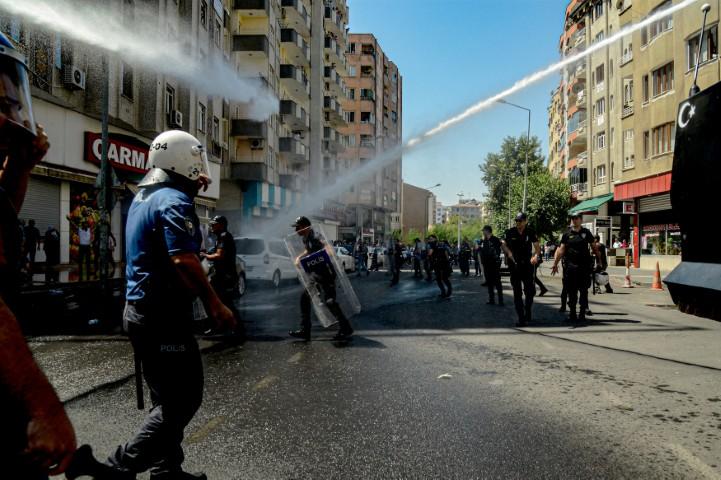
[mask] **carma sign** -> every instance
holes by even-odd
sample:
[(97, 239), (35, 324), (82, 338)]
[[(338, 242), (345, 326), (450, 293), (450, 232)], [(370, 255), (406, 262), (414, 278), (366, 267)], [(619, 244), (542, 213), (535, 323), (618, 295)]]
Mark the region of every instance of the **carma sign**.
[[(114, 134), (110, 134), (109, 138), (108, 157), (114, 168), (139, 173), (146, 173), (149, 169), (147, 166), (149, 151), (149, 146), (136, 138), (124, 135)], [(85, 160), (95, 164), (100, 165), (102, 152), (102, 141), (101, 134), (92, 132), (85, 132)]]

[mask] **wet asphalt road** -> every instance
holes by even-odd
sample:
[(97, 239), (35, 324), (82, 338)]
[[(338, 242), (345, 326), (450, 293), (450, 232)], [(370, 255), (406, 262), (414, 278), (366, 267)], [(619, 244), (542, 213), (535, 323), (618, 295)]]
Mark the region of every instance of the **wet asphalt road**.
[[(297, 324), (299, 287), (290, 283), (277, 291), (253, 286), (240, 303), (252, 337), (245, 345), (206, 355), (206, 392), (203, 406), (186, 433), (186, 469), (205, 471), (211, 479), (315, 479), (628, 478), (721, 478), (716, 460), (721, 452), (721, 402), (721, 370), (682, 365), (514, 329), (512, 308), (487, 306), (477, 280), (454, 277), (456, 292), (452, 301), (437, 300), (437, 288), (404, 273), (401, 285), (391, 290), (383, 272), (352, 281), (365, 310), (353, 320), (358, 334), (348, 343), (332, 342), (332, 331), (315, 330), (311, 344), (289, 340), (285, 332)], [(93, 444), (100, 457), (131, 435), (143, 416), (134, 407), (134, 386), (129, 382), (68, 403), (81, 442)], [(551, 293), (537, 309), (538, 327), (565, 328), (554, 308), (559, 284), (550, 282)], [(656, 311), (627, 314), (625, 307), (603, 323), (615, 329), (651, 321)], [(674, 381), (687, 383), (677, 389)]]

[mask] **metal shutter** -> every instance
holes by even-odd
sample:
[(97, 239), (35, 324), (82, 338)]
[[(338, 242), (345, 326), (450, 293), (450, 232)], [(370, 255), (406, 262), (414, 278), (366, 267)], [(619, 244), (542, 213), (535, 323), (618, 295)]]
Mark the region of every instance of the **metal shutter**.
[(670, 193), (649, 197), (641, 198), (639, 201), (639, 213), (645, 213), (658, 211), (669, 210), (672, 208), (671, 205)]
[(49, 180), (43, 178), (31, 177), (29, 181), (27, 192), (19, 217), (25, 220), (34, 219), (37, 227), (42, 235), (46, 232), (47, 227), (51, 225), (60, 231), (60, 183)]

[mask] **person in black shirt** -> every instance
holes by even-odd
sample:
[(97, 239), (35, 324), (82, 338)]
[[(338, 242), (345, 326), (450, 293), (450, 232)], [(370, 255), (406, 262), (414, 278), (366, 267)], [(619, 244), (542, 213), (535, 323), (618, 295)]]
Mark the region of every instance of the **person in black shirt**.
[(507, 230), (502, 246), (508, 260), (511, 273), (511, 282), (514, 292), (514, 302), (518, 318), (517, 326), (526, 326), (532, 319), (532, 307), (535, 294), (534, 276), (535, 272), (535, 266), (538, 262), (540, 257), (540, 245), (535, 231), (527, 225), (527, 214), (519, 213), (515, 219), (516, 227)]
[[(574, 213), (571, 217), (572, 226), (562, 237), (560, 246), (556, 253), (552, 270), (554, 276), (558, 271), (558, 263), (565, 258), (564, 275), (564, 283), (568, 294), (569, 320), (573, 322), (580, 321), (585, 321), (588, 305), (588, 290), (591, 284), (592, 266), (591, 250), (598, 259), (600, 255), (592, 233), (581, 225), (581, 215)], [(579, 313), (577, 317), (576, 306), (579, 302)]]
[(225, 216), (215, 216), (209, 224), (215, 237), (215, 245), (210, 253), (201, 253), (201, 257), (205, 258), (213, 263), (214, 273), (210, 281), (211, 285), (218, 295), (224, 305), (229, 308), (236, 320), (237, 324), (234, 335), (240, 338), (246, 336), (240, 314), (235, 304), (235, 300), (238, 296), (238, 285), (239, 277), (236, 268), (236, 246), (233, 236), (228, 230), (228, 222)]
[(34, 273), (35, 262), (37, 249), (41, 238), (40, 230), (35, 225), (35, 219), (30, 219), (27, 226), (24, 228), (25, 248), (29, 265), (29, 270), (31, 274)]
[(428, 255), (431, 266), (435, 274), (436, 281), (441, 292), (441, 298), (450, 298), (453, 289), (450, 280), (451, 267), (449, 250), (443, 243), (438, 241), (433, 234), (428, 239)]
[[(326, 265), (322, 270), (314, 271), (310, 274), (312, 278), (324, 295), (324, 302), (328, 309), (338, 321), (339, 325), (338, 333), (332, 338), (336, 340), (345, 340), (352, 336), (354, 331), (350, 322), (341, 309), (336, 300), (337, 296), (335, 282), (337, 274), (331, 265)], [(306, 251), (303, 256), (318, 252), (326, 248), (325, 243), (314, 234), (309, 218), (301, 216), (292, 224), (296, 232), (302, 239)], [(301, 296), (301, 326), (299, 330), (289, 332), (290, 336), (308, 341), (310, 340), (311, 326), (311, 298), (305, 289)]]
[(491, 305), (495, 304), (494, 294), (496, 290), (498, 294), (498, 305), (504, 305), (500, 270), (502, 245), (500, 240), (492, 234), (492, 227), (488, 225), (483, 228), (484, 239), (480, 241), (478, 249), (480, 261), (482, 262), (486, 285), (488, 289), (489, 298), (487, 304)]
[(472, 251), (470, 246), (467, 240), (464, 240), (460, 247), (459, 252), (459, 266), (462, 275), (468, 277), (470, 274), (470, 262), (472, 255)]
[(390, 252), (393, 257), (392, 268), (392, 278), (390, 286), (394, 286), (398, 284), (400, 278), (401, 268), (404, 262), (403, 251), (403, 246), (399, 239), (395, 239), (392, 243), (392, 252)]

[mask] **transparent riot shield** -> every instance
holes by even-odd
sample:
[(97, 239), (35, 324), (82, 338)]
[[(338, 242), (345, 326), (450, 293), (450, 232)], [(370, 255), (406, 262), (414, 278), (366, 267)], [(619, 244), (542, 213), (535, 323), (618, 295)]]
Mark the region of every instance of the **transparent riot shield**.
[[(284, 239), (295, 265), (300, 281), (310, 296), (314, 310), (321, 324), (327, 328), (338, 322), (333, 312), (334, 308), (332, 304), (336, 303), (348, 319), (361, 312), (361, 305), (343, 268), (338, 261), (334, 247), (328, 241), (322, 227), (313, 227), (314, 235), (325, 245), (325, 249), (315, 253), (307, 254), (301, 237), (295, 232)], [(332, 298), (334, 292), (336, 298)]]

